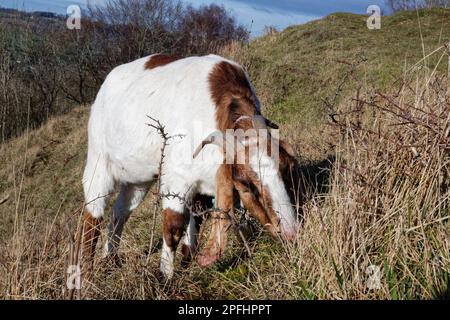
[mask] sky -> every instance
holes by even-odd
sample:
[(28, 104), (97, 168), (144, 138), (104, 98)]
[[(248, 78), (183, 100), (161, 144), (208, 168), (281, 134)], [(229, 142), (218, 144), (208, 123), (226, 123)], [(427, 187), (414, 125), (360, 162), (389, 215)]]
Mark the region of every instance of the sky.
[[(364, 14), (369, 5), (378, 5), (384, 9), (385, 0), (181, 0), (184, 2), (192, 3), (194, 6), (213, 3), (222, 4), (234, 15), (239, 23), (247, 27), (251, 32), (252, 36), (257, 36), (261, 34), (266, 26), (273, 26), (280, 30), (282, 30), (290, 25), (300, 24), (317, 19), (334, 12), (348, 12)], [(87, 0), (0, 0), (0, 6), (5, 7), (35, 11), (35, 10), (56, 12), (62, 14), (66, 13), (66, 8), (72, 4), (77, 4), (81, 5), (86, 4)], [(99, 3), (105, 0), (89, 0)]]

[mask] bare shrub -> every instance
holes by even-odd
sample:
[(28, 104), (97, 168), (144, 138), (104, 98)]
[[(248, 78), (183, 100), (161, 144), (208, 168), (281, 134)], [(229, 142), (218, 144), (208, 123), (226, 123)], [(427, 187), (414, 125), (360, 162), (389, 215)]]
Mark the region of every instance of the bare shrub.
[(182, 48), (186, 49), (186, 54), (192, 54), (198, 52), (217, 52), (217, 49), (234, 41), (243, 42), (247, 42), (249, 38), (249, 33), (243, 26), (239, 26), (234, 18), (226, 11), (225, 7), (214, 4), (201, 6), (197, 9), (191, 6), (186, 8), (178, 25), (178, 32), (180, 36), (180, 43)]
[(214, 53), (222, 46), (233, 41), (248, 41), (248, 32), (222, 7), (213, 5), (196, 8), (183, 5), (179, 0), (108, 0), (101, 6), (90, 7), (82, 20), (82, 30), (67, 30), (64, 17), (41, 14), (31, 14), (13, 11), (4, 17), (0, 17), (0, 68), (1, 73), (0, 104), (0, 133), (2, 142), (23, 132), (27, 127), (34, 128), (47, 121), (50, 116), (64, 113), (76, 106), (93, 102), (99, 88), (106, 76), (114, 67), (153, 53), (163, 53), (184, 56)]

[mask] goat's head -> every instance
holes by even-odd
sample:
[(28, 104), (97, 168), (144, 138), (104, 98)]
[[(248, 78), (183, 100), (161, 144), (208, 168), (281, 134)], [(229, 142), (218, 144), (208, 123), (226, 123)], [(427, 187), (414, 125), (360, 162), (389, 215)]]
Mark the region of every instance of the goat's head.
[(278, 127), (260, 115), (251, 116), (244, 116), (237, 120), (237, 129), (225, 134), (219, 131), (212, 134), (205, 139), (194, 153), (194, 158), (206, 144), (214, 144), (220, 147), (224, 153), (224, 161), (232, 167), (231, 171), (233, 183), (245, 208), (274, 236), (290, 239), (294, 238), (297, 232), (298, 225), (297, 218), (297, 210), (300, 200), (298, 164), (291, 146), (284, 141), (280, 140), (267, 129)]

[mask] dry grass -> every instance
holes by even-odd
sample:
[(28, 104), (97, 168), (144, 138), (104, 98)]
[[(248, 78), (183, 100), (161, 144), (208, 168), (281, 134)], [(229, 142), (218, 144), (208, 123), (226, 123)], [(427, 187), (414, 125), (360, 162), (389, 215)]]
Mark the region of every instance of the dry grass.
[[(449, 298), (450, 248), (450, 229), (448, 224), (450, 209), (450, 103), (446, 80), (434, 79), (427, 87), (419, 83), (413, 88), (404, 85), (399, 93), (391, 96), (382, 94), (364, 95), (341, 106), (336, 124), (342, 140), (336, 145), (336, 159), (331, 175), (330, 192), (313, 198), (304, 206), (305, 217), (296, 243), (257, 253), (258, 258), (264, 261), (259, 263), (259, 275), (249, 267), (248, 277), (243, 281), (230, 281), (236, 289), (247, 293), (246, 298), (263, 297), (264, 291), (272, 298), (283, 299), (300, 298), (341, 299), (412, 299)], [(379, 282), (372, 290), (368, 287), (370, 276), (379, 271)]]
[[(388, 94), (368, 92), (347, 99), (335, 110), (334, 135), (341, 137), (335, 145), (336, 160), (330, 176), (329, 193), (313, 195), (305, 205), (302, 227), (294, 244), (276, 244), (263, 234), (251, 243), (252, 257), (240, 259), (242, 248), (234, 244), (221, 263), (209, 270), (202, 270), (195, 266), (179, 271), (174, 281), (168, 284), (159, 283), (154, 274), (158, 267), (158, 248), (152, 251), (147, 264), (152, 199), (148, 200), (133, 216), (125, 232), (121, 250), (125, 262), (122, 268), (112, 268), (99, 259), (94, 283), (82, 296), (86, 298), (177, 299), (195, 298), (354, 299), (403, 299), (448, 297), (450, 254), (449, 224), (450, 120), (450, 101), (446, 79), (421, 75), (414, 80), (403, 84), (398, 91)], [(5, 298), (57, 299), (63, 297), (65, 261), (73, 231), (82, 206), (81, 191), (78, 185), (85, 151), (67, 161), (67, 156), (85, 148), (84, 126), (87, 110), (82, 108), (67, 116), (55, 120), (39, 130), (3, 146), (2, 161), (10, 161), (1, 170), (3, 199), (6, 191), (12, 194), (1, 206), (3, 228), (9, 228), (3, 234), (0, 261), (1, 296)], [(379, 288), (368, 289), (370, 266), (380, 272)], [(64, 181), (55, 188), (46, 181), (50, 176)]]
[[(160, 283), (154, 275), (158, 268), (161, 218), (157, 216), (156, 245), (149, 250), (152, 225), (152, 209), (156, 199), (148, 198), (133, 214), (125, 229), (120, 251), (125, 263), (119, 269), (97, 258), (94, 282), (82, 292), (81, 298), (112, 299), (337, 299), (426, 299), (449, 298), (450, 284), (450, 96), (448, 79), (436, 73), (436, 68), (420, 63), (421, 68), (410, 69), (390, 90), (377, 91), (372, 84), (354, 78), (349, 83), (352, 94), (337, 92), (341, 99), (327, 99), (327, 112), (334, 115), (327, 125), (323, 119), (317, 131), (304, 131), (294, 119), (284, 125), (282, 135), (294, 145), (305, 165), (310, 163), (310, 173), (318, 172), (324, 165), (313, 162), (331, 154), (335, 160), (331, 169), (323, 172), (319, 182), (324, 187), (321, 194), (311, 186), (304, 210), (302, 225), (295, 243), (276, 243), (261, 231), (250, 244), (251, 258), (246, 257), (243, 248), (234, 240), (224, 258), (211, 269), (203, 270), (194, 265), (183, 271), (179, 266), (172, 283)], [(66, 260), (83, 205), (81, 177), (86, 154), (86, 128), (88, 109), (84, 106), (64, 116), (53, 119), (43, 127), (0, 146), (0, 297), (7, 299), (60, 299), (64, 298)], [(238, 53), (242, 48), (230, 47), (228, 57)], [(434, 54), (447, 58), (442, 48)]]

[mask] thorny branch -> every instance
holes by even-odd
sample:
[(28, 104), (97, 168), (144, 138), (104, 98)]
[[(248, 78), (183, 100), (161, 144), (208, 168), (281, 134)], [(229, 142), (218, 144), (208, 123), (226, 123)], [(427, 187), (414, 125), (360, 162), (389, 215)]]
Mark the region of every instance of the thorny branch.
[[(368, 107), (386, 114), (389, 114), (398, 121), (390, 125), (405, 126), (417, 133), (418, 127), (422, 127), (428, 131), (439, 140), (439, 146), (448, 152), (450, 151), (450, 138), (448, 133), (443, 134), (442, 128), (449, 119), (450, 102), (446, 93), (446, 87), (443, 78), (436, 77), (429, 87), (437, 95), (441, 97), (443, 107), (437, 108), (433, 106), (427, 106), (426, 101), (420, 101), (425, 107), (419, 107), (398, 98), (402, 91), (407, 90), (411, 92), (411, 96), (415, 94), (415, 90), (406, 79), (400, 80), (400, 85), (397, 93), (393, 95), (384, 94), (379, 90), (365, 97), (361, 97), (361, 88), (357, 88), (356, 93), (356, 97), (350, 100), (356, 104), (345, 111), (338, 110), (338, 99), (343, 93), (345, 84), (355, 75), (358, 66), (367, 60), (362, 56), (354, 63), (343, 61), (337, 61), (349, 66), (349, 70), (345, 73), (340, 81), (334, 94), (330, 97), (323, 99), (324, 104), (331, 121), (330, 125), (341, 128), (343, 134), (349, 129), (354, 132), (380, 136), (390, 142), (397, 144), (399, 149), (411, 146), (413, 154), (417, 155), (417, 150), (418, 145), (406, 145), (401, 141), (385, 133), (379, 131), (375, 131), (362, 126), (360, 117), (364, 112), (364, 108)], [(450, 125), (447, 125), (447, 131), (450, 130)]]
[[(338, 105), (337, 99), (343, 92), (344, 84), (355, 72), (356, 64), (346, 64), (351, 66), (350, 70), (344, 75), (342, 80), (338, 85), (336, 92), (332, 98), (324, 99), (325, 106), (331, 119), (330, 125), (339, 129), (343, 139), (350, 139), (351, 143), (358, 145), (368, 152), (372, 149), (377, 150), (375, 158), (366, 160), (374, 161), (375, 167), (384, 166), (389, 167), (393, 164), (389, 161), (403, 149), (408, 149), (411, 153), (404, 153), (405, 163), (412, 163), (411, 167), (405, 165), (402, 169), (402, 175), (415, 180), (415, 166), (428, 167), (431, 153), (441, 152), (448, 157), (450, 153), (450, 104), (448, 92), (447, 79), (442, 76), (436, 76), (421, 89), (417, 88), (417, 84), (411, 85), (412, 80), (403, 79), (397, 82), (399, 86), (397, 92), (386, 94), (380, 91), (370, 92), (362, 95), (359, 87), (356, 91), (355, 97), (351, 99), (350, 103)], [(352, 167), (343, 164), (339, 169), (349, 172), (351, 181), (366, 187), (370, 186), (379, 193), (389, 197), (394, 195), (389, 193), (380, 185), (370, 176), (366, 176), (360, 172), (358, 166)], [(444, 191), (448, 186), (445, 181), (448, 173), (443, 165), (441, 169), (442, 183), (441, 187)], [(384, 145), (376, 145), (373, 141), (383, 141)], [(418, 90), (423, 90), (423, 94), (418, 95)], [(416, 99), (405, 99), (405, 97), (411, 97)], [(402, 132), (406, 134), (397, 134)]]
[(158, 174), (156, 192), (159, 195), (156, 200), (153, 207), (153, 211), (152, 224), (150, 244), (149, 249), (149, 253), (147, 257), (146, 262), (148, 265), (149, 258), (152, 251), (153, 246), (154, 242), (154, 234), (156, 226), (156, 214), (158, 210), (160, 205), (160, 200), (163, 198), (160, 196), (161, 188), (161, 179), (163, 174), (163, 170), (165, 155), (165, 151), (168, 145), (170, 140), (178, 137), (182, 138), (182, 135), (177, 135), (171, 136), (166, 132), (165, 127), (160, 121), (152, 117), (147, 115), (147, 117), (153, 122), (146, 125), (150, 127), (154, 128), (161, 137), (163, 141), (161, 148), (161, 156), (158, 166)]
[[(339, 60), (335, 62), (337, 62), (351, 67), (349, 69), (345, 74), (339, 83), (334, 93), (331, 97), (327, 97), (322, 99), (327, 110), (329, 116), (333, 122), (337, 122), (335, 118), (338, 114), (335, 110), (335, 106), (344, 89), (345, 84), (354, 76), (358, 66), (368, 60), (364, 56), (360, 56), (356, 62), (352, 63), (345, 61)], [(359, 88), (358, 91), (359, 93)]]

